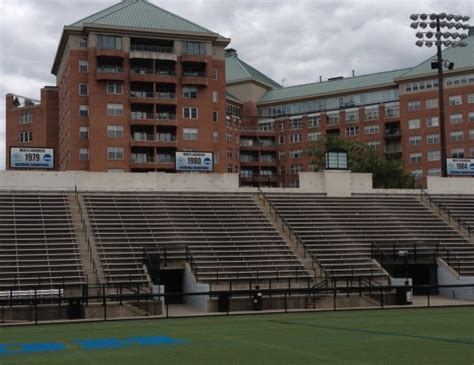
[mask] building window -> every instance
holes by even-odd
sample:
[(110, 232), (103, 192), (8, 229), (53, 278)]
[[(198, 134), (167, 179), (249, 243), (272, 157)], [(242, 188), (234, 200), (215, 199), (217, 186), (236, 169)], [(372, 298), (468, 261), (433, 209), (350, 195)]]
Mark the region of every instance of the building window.
[(455, 131), (450, 133), (450, 141), (453, 142), (459, 142), (464, 140), (464, 132), (462, 131)]
[(378, 106), (373, 106), (369, 107), (366, 107), (365, 110), (365, 120), (378, 120), (379, 118), (379, 110)]
[(303, 124), (303, 122), (302, 118), (297, 118), (295, 119), (291, 119), (289, 124), (289, 128), (290, 130), (294, 130), (301, 129)]
[(307, 138), (307, 139), (309, 142), (313, 141), (317, 141), (319, 140), (321, 136), (321, 132), (310, 132), (312, 133), (308, 133)]
[(217, 69), (212, 69), (212, 80), (217, 80), (218, 78), (218, 74)]
[(124, 158), (124, 148), (122, 147), (107, 147), (107, 159), (110, 160), (123, 160)]
[(422, 153), (412, 153), (409, 155), (410, 161), (410, 163), (420, 163), (422, 160)]
[(186, 87), (183, 87), (183, 97), (186, 98), (196, 99), (197, 97), (197, 87), (188, 86), (184, 86)]
[(469, 84), (474, 83), (474, 74), (467, 74), (469, 75), (464, 75), (446, 78), (444, 83), (448, 86), (457, 86)]
[(108, 103), (107, 106), (107, 116), (123, 116), (123, 104), (112, 104)]
[(290, 168), (290, 173), (293, 174), (298, 174), (300, 172), (304, 171), (303, 165), (302, 164), (299, 164), (295, 165), (291, 165)]
[(430, 145), (435, 144), (439, 144), (440, 142), (440, 138), (439, 134), (430, 134), (428, 135), (427, 136), (427, 144)]
[(428, 169), (428, 176), (441, 176), (441, 169), (437, 168), (432, 168)]
[(470, 112), (468, 115), (468, 119), (470, 123), (474, 123), (474, 112)]
[(289, 142), (293, 144), (295, 143), (299, 143), (303, 142), (303, 135), (301, 134), (293, 134), (289, 136)]
[(79, 129), (79, 138), (82, 139), (88, 139), (89, 137), (89, 128), (84, 126), (81, 126)]
[(427, 156), (428, 161), (439, 161), (441, 158), (441, 154), (439, 150), (434, 150), (436, 151), (428, 151)]
[(425, 109), (429, 110), (432, 109), (438, 108), (438, 99), (436, 98), (425, 99)]
[(219, 121), (219, 115), (218, 111), (213, 111), (213, 121), (214, 123), (218, 123)]
[(354, 123), (359, 121), (359, 110), (357, 109), (355, 110), (346, 110), (345, 113), (345, 122), (348, 123)]
[(183, 128), (183, 139), (186, 140), (190, 141), (191, 140), (198, 140), (198, 129), (196, 128)]
[(183, 118), (186, 119), (197, 119), (198, 117), (198, 108), (194, 107), (184, 107), (183, 110)]
[(463, 116), (461, 113), (457, 113), (455, 114), (450, 114), (449, 117), (449, 123), (452, 125), (462, 124), (463, 122)]
[(311, 115), (313, 116), (308, 116), (308, 128), (313, 128), (320, 127), (320, 115)]
[(419, 129), (421, 126), (420, 120), (418, 119), (413, 119), (408, 121), (408, 125), (410, 130), (417, 129)]
[(79, 48), (87, 48), (87, 37), (80, 37), (79, 42)]
[(474, 140), (474, 129), (470, 129), (472, 130), (469, 130), (469, 138), (470, 140)]
[(182, 44), (182, 54), (195, 55), (204, 55), (206, 54), (205, 43), (199, 42), (193, 42), (183, 41)]
[(233, 157), (233, 152), (232, 148), (227, 148), (226, 153), (227, 158), (232, 159)]
[(380, 130), (380, 126), (378, 125), (368, 125), (364, 127), (364, 134), (366, 135), (370, 135), (379, 134)]
[(474, 147), (470, 147), (470, 157), (474, 157)]
[(339, 118), (340, 116), (338, 111), (336, 112), (329, 112), (325, 115), (327, 115), (327, 124), (331, 125), (338, 124), (339, 124)]
[(104, 35), (99, 35), (97, 39), (97, 47), (100, 48), (118, 49), (122, 49), (122, 38), (120, 37)]
[(409, 146), (417, 146), (421, 145), (421, 136), (410, 136), (409, 139)]
[(218, 131), (213, 131), (213, 141), (214, 143), (218, 143), (219, 138), (218, 133)]
[(226, 141), (230, 143), (234, 142), (233, 141), (233, 137), (232, 133), (226, 133)]
[(411, 174), (414, 178), (419, 178), (423, 176), (423, 170), (413, 170), (412, 169)]
[(468, 93), (467, 100), (469, 104), (474, 104), (474, 93), (470, 93), (469, 95)]
[(420, 105), (420, 101), (418, 100), (408, 101), (408, 110), (409, 112), (418, 111), (421, 109)]
[(33, 138), (32, 137), (32, 132), (30, 131), (26, 131), (24, 132), (20, 132), (19, 137), (19, 142), (21, 143), (25, 143), (32, 142)]
[(428, 128), (437, 127), (439, 126), (439, 117), (428, 117), (426, 120), (426, 125)]
[(215, 151), (213, 157), (213, 164), (215, 165), (219, 164), (219, 152), (217, 151)]
[(112, 95), (122, 95), (123, 93), (123, 84), (120, 82), (113, 82), (109, 81), (108, 83), (107, 81), (107, 94)]
[(292, 159), (300, 158), (303, 157), (303, 150), (299, 149), (297, 150), (290, 150), (289, 154), (289, 158)]
[(88, 71), (88, 61), (86, 60), (79, 60), (79, 72), (87, 73)]
[(452, 158), (463, 158), (465, 157), (464, 150), (463, 148), (459, 148), (457, 149), (453, 149), (451, 150), (451, 154)]
[(385, 104), (385, 117), (389, 118), (392, 117), (399, 117), (400, 115), (400, 106), (399, 102), (394, 102), (396, 103), (389, 103)]
[(345, 129), (345, 135), (348, 136), (358, 136), (360, 134), (359, 131), (359, 127), (350, 127)]
[(217, 103), (218, 101), (218, 93), (217, 91), (213, 91), (212, 94), (212, 99), (213, 103)]
[(107, 137), (110, 138), (123, 138), (124, 134), (124, 129), (123, 125), (107, 125)]
[(19, 119), (19, 124), (29, 124), (33, 122), (33, 114), (30, 112), (24, 112), (20, 114)]
[(232, 164), (228, 164), (227, 169), (227, 173), (233, 173), (233, 166)]
[(454, 96), (450, 96), (448, 100), (448, 104), (451, 106), (461, 105), (462, 103), (462, 96), (460, 95), (456, 95)]
[(82, 161), (88, 161), (89, 159), (89, 149), (87, 148), (80, 148), (79, 153), (79, 160)]
[(82, 96), (88, 96), (88, 84), (81, 83), (80, 85), (79, 83), (79, 95)]
[(89, 117), (89, 106), (87, 105), (80, 105), (79, 108), (79, 113), (80, 117)]
[(379, 141), (369, 141), (368, 143), (367, 141), (367, 145), (370, 149), (375, 150), (379, 150), (381, 145), (381, 142)]
[(280, 135), (279, 138), (278, 143), (280, 144), (284, 144), (285, 142), (285, 135)]
[(286, 157), (286, 153), (284, 152), (279, 152), (278, 154), (278, 158), (280, 161), (285, 160)]

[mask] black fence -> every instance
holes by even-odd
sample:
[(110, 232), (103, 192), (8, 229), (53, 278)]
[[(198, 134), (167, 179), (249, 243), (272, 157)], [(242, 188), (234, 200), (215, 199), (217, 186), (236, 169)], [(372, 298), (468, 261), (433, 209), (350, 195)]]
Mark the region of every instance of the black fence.
[[(114, 319), (154, 317), (163, 318), (213, 314), (228, 315), (234, 313), (249, 313), (267, 311), (272, 313), (308, 310), (333, 310), (367, 308), (381, 308), (407, 306), (425, 307), (459, 305), (474, 305), (474, 283), (463, 285), (426, 285), (335, 287), (275, 288), (261, 288), (257, 286), (251, 289), (214, 290), (201, 292), (160, 293), (151, 291), (149, 287), (139, 287), (133, 288), (120, 286), (115, 288), (84, 286), (76, 290), (68, 290), (56, 289), (48, 294), (45, 290), (13, 291), (0, 293), (0, 325), (29, 323), (36, 324), (60, 321), (88, 320), (103, 321)], [(412, 302), (412, 290), (425, 290), (426, 295), (419, 296)], [(176, 298), (186, 305), (170, 304), (175, 302)], [(433, 292), (442, 293), (444, 296), (432, 296)]]

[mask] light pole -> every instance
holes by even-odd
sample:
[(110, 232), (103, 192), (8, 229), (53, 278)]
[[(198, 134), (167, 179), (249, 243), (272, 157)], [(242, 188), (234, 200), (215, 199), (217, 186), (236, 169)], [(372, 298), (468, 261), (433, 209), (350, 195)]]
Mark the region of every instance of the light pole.
[[(468, 37), (468, 34), (460, 31), (468, 31), (470, 27), (467, 23), (470, 18), (467, 16), (456, 15), (443, 13), (435, 14), (437, 13), (427, 14), (423, 13), (421, 14), (413, 14), (409, 17), (412, 20), (411, 27), (415, 29), (419, 28), (424, 29), (430, 28), (433, 30), (424, 31), (420, 31), (416, 33), (417, 40), (415, 44), (420, 47), (424, 46), (429, 47), (436, 46), (437, 50), (437, 58), (431, 62), (431, 69), (438, 69), (438, 91), (440, 141), (441, 163), (441, 173), (443, 177), (447, 177), (447, 163), (446, 142), (444, 100), (443, 67), (453, 70), (454, 64), (447, 60), (443, 60), (442, 55), (442, 46), (463, 47), (467, 45), (463, 40)], [(456, 32), (445, 31), (446, 29), (450, 30), (454, 28)]]

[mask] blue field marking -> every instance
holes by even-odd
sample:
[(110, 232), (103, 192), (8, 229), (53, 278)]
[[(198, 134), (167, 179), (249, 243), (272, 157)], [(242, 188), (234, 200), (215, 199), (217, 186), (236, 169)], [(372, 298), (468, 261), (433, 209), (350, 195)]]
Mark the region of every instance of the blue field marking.
[(0, 344), (0, 355), (6, 355), (28, 353), (49, 352), (65, 350), (66, 346), (62, 343), (18, 343), (16, 344), (12, 344), (4, 345)]
[(166, 336), (139, 336), (135, 337), (131, 337), (122, 339), (111, 338), (105, 339), (86, 339), (75, 341), (80, 345), (82, 349), (86, 350), (109, 349), (128, 347), (133, 345), (146, 346), (169, 345), (177, 345), (184, 344), (185, 341), (176, 339)]

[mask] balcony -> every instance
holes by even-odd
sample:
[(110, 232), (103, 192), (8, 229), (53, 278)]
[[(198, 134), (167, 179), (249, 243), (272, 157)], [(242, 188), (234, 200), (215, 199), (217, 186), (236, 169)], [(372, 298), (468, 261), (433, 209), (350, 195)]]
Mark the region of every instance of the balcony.
[(151, 155), (141, 154), (134, 154), (132, 153), (130, 162), (134, 168), (158, 168), (175, 169), (175, 159), (174, 155), (162, 155), (158, 154), (156, 157)]
[(386, 129), (385, 132), (384, 137), (388, 139), (400, 138), (401, 136), (401, 130), (397, 128), (393, 128), (391, 129)]
[(204, 72), (192, 71), (184, 71), (182, 75), (182, 83), (185, 85), (207, 86), (208, 86), (208, 81), (207, 74)]
[(168, 113), (157, 113), (141, 112), (131, 112), (131, 125), (148, 125), (163, 124), (176, 126), (176, 115)]
[(125, 58), (126, 56), (126, 52), (120, 49), (112, 48), (107, 48), (97, 47), (96, 50), (96, 56), (101, 57), (112, 57)]
[(241, 149), (246, 150), (274, 150), (276, 146), (276, 143), (260, 142), (255, 142), (251, 144), (250, 143), (246, 143), (241, 141), (240, 146)]
[(176, 74), (174, 70), (156, 70), (148, 68), (132, 68), (130, 71), (130, 81), (143, 82), (143, 81), (148, 82), (174, 83), (175, 84), (177, 83), (177, 79)]
[(131, 90), (130, 93), (131, 102), (136, 103), (142, 103), (165, 104), (177, 105), (176, 95), (175, 93), (165, 92), (159, 92), (139, 91), (135, 91)]
[(129, 58), (131, 59), (135, 58), (150, 59), (166, 60), (173, 61), (177, 61), (177, 56), (175, 52), (173, 47), (158, 46), (146, 45), (131, 45), (130, 49)]
[(124, 81), (124, 77), (123, 68), (119, 66), (99, 66), (96, 70), (96, 80), (111, 80)]
[(166, 146), (175, 147), (177, 139), (175, 135), (168, 133), (160, 133), (155, 135), (137, 132), (132, 133), (131, 140), (131, 146), (141, 146), (145, 147), (158, 145), (161, 146)]
[(402, 152), (402, 146), (400, 145), (386, 145), (384, 149), (385, 154), (401, 154)]

